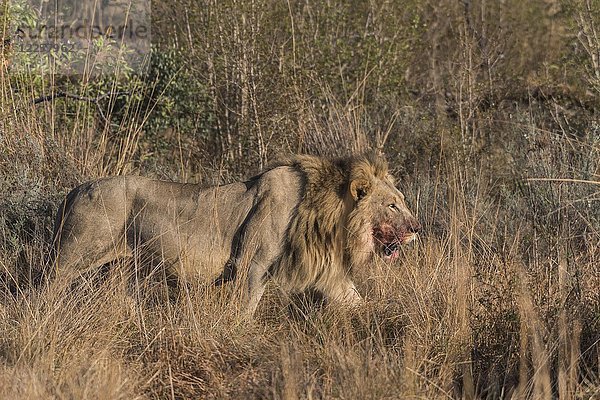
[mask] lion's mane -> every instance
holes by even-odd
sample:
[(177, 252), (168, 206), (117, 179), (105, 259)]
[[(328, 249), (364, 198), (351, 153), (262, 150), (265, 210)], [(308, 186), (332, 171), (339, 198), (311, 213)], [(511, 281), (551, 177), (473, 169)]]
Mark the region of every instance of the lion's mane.
[(274, 273), (275, 278), (283, 285), (295, 290), (302, 290), (313, 288), (326, 291), (351, 273), (352, 268), (363, 265), (369, 259), (373, 249), (372, 229), (371, 225), (372, 211), (367, 203), (355, 202), (352, 197), (350, 183), (354, 181), (363, 182), (367, 187), (376, 179), (384, 179), (388, 174), (388, 166), (384, 159), (373, 154), (367, 154), (350, 158), (330, 159), (308, 156), (298, 156), (284, 163), (301, 172), (304, 180), (299, 204), (291, 219), (284, 242), (284, 251)]

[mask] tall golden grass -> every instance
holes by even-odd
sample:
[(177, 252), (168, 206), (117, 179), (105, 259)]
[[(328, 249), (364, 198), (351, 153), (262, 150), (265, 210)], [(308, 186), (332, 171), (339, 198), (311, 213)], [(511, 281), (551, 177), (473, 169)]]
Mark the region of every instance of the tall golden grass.
[[(216, 288), (197, 283), (189, 285), (176, 301), (157, 301), (124, 285), (122, 276), (130, 273), (130, 265), (113, 265), (109, 277), (62, 297), (32, 288), (24, 277), (43, 266), (49, 250), (49, 214), (30, 217), (41, 225), (30, 228), (17, 250), (4, 241), (0, 263), (4, 279), (0, 324), (0, 397), (5, 399), (40, 398), (310, 398), (481, 398), (550, 399), (593, 398), (599, 394), (598, 358), (598, 296), (597, 249), (588, 254), (570, 254), (569, 240), (556, 231), (556, 254), (535, 251), (528, 260), (519, 245), (522, 239), (519, 216), (509, 216), (517, 228), (511, 234), (481, 222), (499, 219), (503, 204), (491, 205), (492, 189), (456, 163), (448, 163), (428, 176), (405, 177), (404, 189), (425, 228), (419, 242), (405, 249), (403, 258), (394, 266), (375, 261), (370, 270), (358, 271), (359, 288), (367, 300), (357, 310), (345, 311), (331, 306), (301, 314), (291, 313), (289, 299), (272, 286), (251, 324), (240, 318), (229, 288)], [(2, 142), (5, 189), (29, 190), (55, 204), (65, 190), (81, 177), (127, 172), (138, 130), (129, 127), (125, 142), (112, 143), (106, 131), (93, 126), (80, 128), (80, 135), (53, 127), (54, 103), (35, 108), (5, 97)], [(30, 206), (34, 194), (26, 193), (18, 207)], [(598, 240), (597, 230), (588, 240)]]
[[(252, 322), (241, 318), (232, 287), (213, 287), (202, 282), (188, 282), (175, 299), (162, 295), (166, 286), (159, 279), (139, 287), (128, 283), (135, 265), (118, 262), (66, 296), (33, 285), (47, 266), (54, 210), (68, 190), (85, 179), (113, 174), (144, 173), (160, 177), (212, 182), (242, 178), (233, 163), (219, 162), (193, 167), (203, 173), (189, 174), (190, 154), (179, 136), (173, 158), (155, 156), (156, 170), (144, 164), (145, 123), (162, 93), (143, 93), (153, 101), (127, 100), (117, 119), (99, 117), (95, 105), (67, 98), (33, 104), (35, 98), (55, 90), (51, 80), (36, 85), (11, 78), (5, 65), (0, 76), (0, 399), (274, 398), (280, 399), (401, 399), (405, 398), (524, 399), (600, 399), (600, 231), (598, 216), (599, 144), (592, 127), (579, 137), (535, 122), (533, 101), (506, 120), (478, 112), (479, 103), (471, 97), (473, 67), (465, 62), (458, 66), (459, 107), (453, 122), (444, 117), (429, 124), (424, 116), (410, 107), (396, 110), (386, 126), (370, 126), (365, 81), (356, 83), (342, 102), (324, 82), (310, 82), (326, 104), (326, 111), (300, 87), (286, 88), (293, 115), (281, 116), (279, 109), (258, 129), (264, 115), (246, 116), (246, 123), (262, 144), (242, 153), (257, 155), (241, 163), (259, 169), (276, 153), (296, 150), (333, 156), (375, 147), (386, 152), (410, 205), (424, 226), (423, 233), (394, 266), (375, 260), (369, 268), (355, 273), (365, 303), (354, 310), (313, 306), (297, 308), (295, 301), (271, 285)], [(486, 133), (518, 137), (514, 143), (497, 143), (487, 159), (477, 160), (477, 136)], [(435, 156), (412, 169), (403, 152), (409, 148), (419, 157)], [(413, 128), (421, 130), (413, 143), (403, 142)], [(254, 87), (247, 95), (248, 105), (259, 101)], [(282, 136), (267, 138), (269, 125)], [(108, 111), (114, 98), (105, 98)]]

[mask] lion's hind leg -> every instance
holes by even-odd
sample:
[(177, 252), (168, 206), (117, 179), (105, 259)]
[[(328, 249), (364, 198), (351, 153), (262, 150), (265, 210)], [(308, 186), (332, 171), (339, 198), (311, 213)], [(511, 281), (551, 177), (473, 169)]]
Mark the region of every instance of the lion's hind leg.
[(127, 258), (131, 255), (131, 251), (123, 239), (110, 243), (99, 244), (91, 246), (85, 241), (85, 237), (78, 237), (62, 241), (54, 248), (55, 256), (48, 276), (56, 286), (70, 287), (74, 282), (81, 281), (85, 283), (90, 277), (101, 272), (101, 267), (120, 259)]
[(54, 280), (64, 280), (68, 277), (72, 277), (82, 276), (90, 271), (94, 271), (105, 265), (122, 258), (125, 258), (131, 255), (131, 250), (124, 244), (114, 244), (91, 248), (86, 245), (84, 249), (79, 243), (72, 243), (70, 241), (61, 245), (55, 250), (56, 254), (54, 262), (52, 266), (53, 269), (52, 274)]
[(63, 220), (59, 220), (55, 229), (52, 258), (45, 279), (47, 284), (51, 282), (53, 287), (69, 288), (76, 281), (85, 281), (87, 277), (100, 271), (101, 267), (118, 259), (131, 256), (131, 250), (127, 244), (123, 224), (121, 229), (115, 229), (117, 225), (101, 218), (96, 218), (93, 224), (88, 224), (89, 220), (80, 219), (76, 213), (70, 213)]
[(131, 252), (126, 240), (127, 221), (129, 217), (130, 208), (124, 185), (120, 180), (110, 179), (86, 183), (72, 190), (61, 205), (57, 213), (54, 230), (53, 251), (53, 258), (48, 275), (54, 281), (60, 282), (64, 281), (67, 286), (74, 280), (98, 269), (102, 266), (120, 258), (129, 256)]

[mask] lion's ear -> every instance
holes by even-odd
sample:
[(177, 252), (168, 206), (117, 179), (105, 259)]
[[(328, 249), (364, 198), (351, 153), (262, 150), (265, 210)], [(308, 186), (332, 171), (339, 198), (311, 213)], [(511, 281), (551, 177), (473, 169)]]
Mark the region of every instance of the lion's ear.
[(358, 201), (364, 197), (369, 193), (371, 189), (371, 185), (367, 180), (361, 179), (355, 179), (350, 184), (350, 192), (354, 200)]

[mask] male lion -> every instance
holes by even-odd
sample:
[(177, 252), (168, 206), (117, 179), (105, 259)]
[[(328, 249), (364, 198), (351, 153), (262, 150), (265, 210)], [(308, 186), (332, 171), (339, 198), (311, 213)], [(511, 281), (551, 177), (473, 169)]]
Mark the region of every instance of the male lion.
[(364, 265), (376, 252), (387, 260), (397, 259), (400, 245), (413, 240), (421, 227), (405, 205), (403, 195), (395, 186), (384, 159), (373, 154), (348, 158), (334, 159), (303, 155), (294, 157), (271, 168), (247, 181), (206, 188), (193, 184), (172, 183), (134, 176), (109, 177), (85, 183), (70, 192), (58, 211), (54, 230), (55, 273), (71, 280), (81, 273), (117, 259), (140, 253), (160, 258), (173, 275), (184, 279), (199, 278), (220, 283), (235, 279), (243, 279), (245, 311), (252, 316), (264, 291), (266, 279), (273, 278), (290, 291), (318, 290), (327, 299), (355, 304), (360, 298), (350, 278), (352, 269)]

